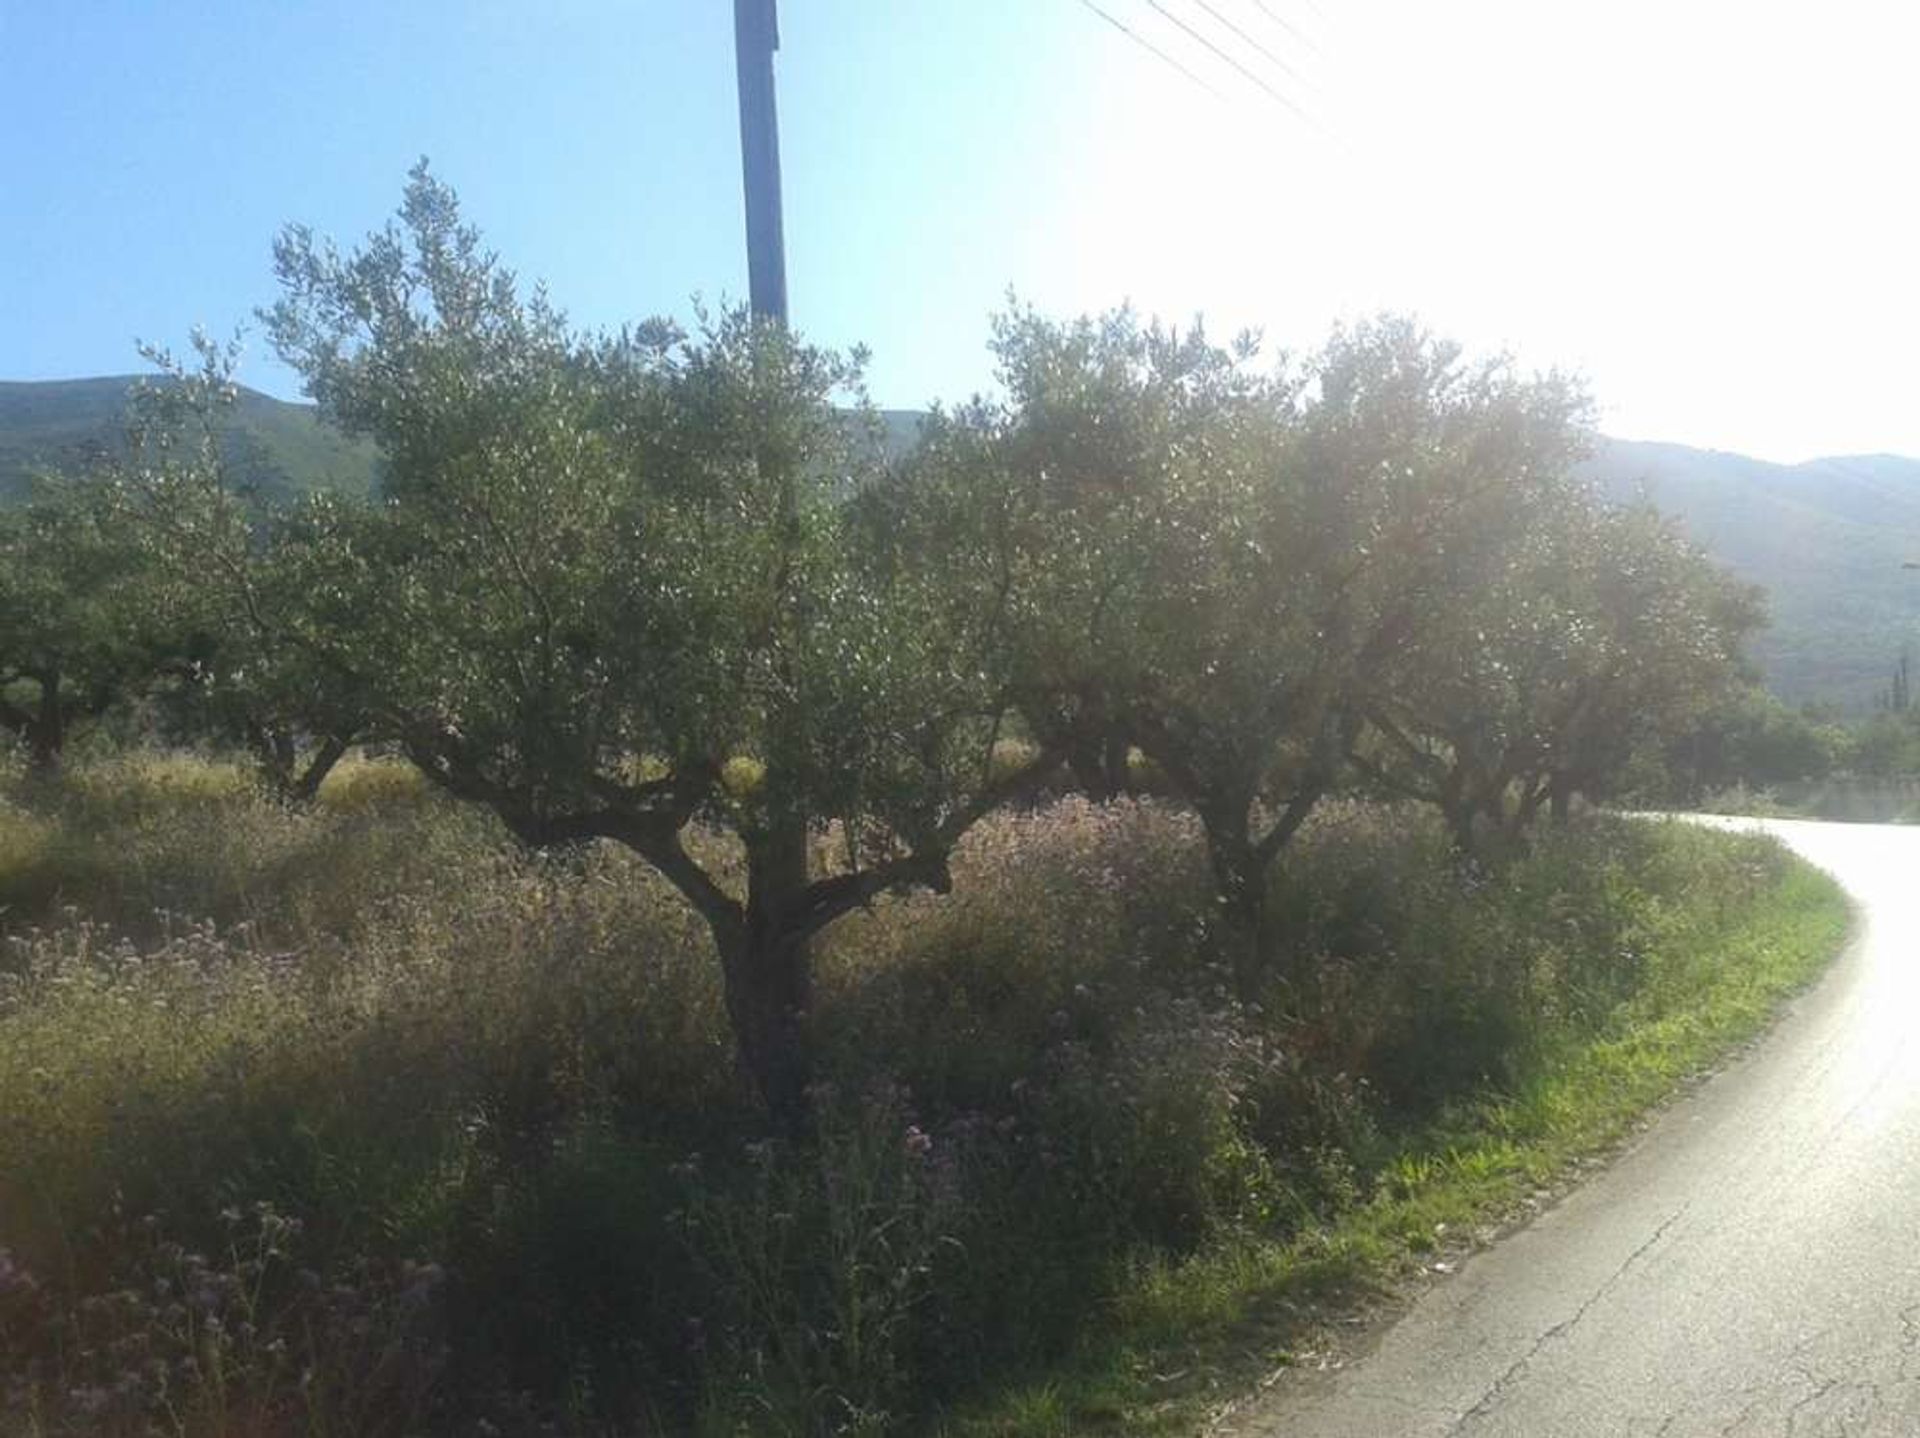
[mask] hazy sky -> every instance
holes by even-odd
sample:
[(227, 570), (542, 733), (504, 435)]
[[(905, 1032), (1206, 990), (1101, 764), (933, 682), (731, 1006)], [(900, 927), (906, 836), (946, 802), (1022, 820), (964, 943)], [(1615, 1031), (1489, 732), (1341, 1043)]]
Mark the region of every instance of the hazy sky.
[[(1920, 455), (1920, 201), (1915, 198), (1920, 9), (1890, 3), (1460, 0), (781, 0), (780, 97), (793, 320), (816, 340), (871, 345), (874, 398), (895, 407), (962, 397), (990, 381), (985, 322), (1010, 287), (1048, 311), (1077, 312), (1123, 301), (1182, 322), (1201, 311), (1219, 333), (1257, 324), (1276, 346), (1310, 347), (1336, 318), (1387, 308), (1415, 310), (1440, 332), (1588, 374), (1610, 432), (1741, 450), (1777, 459), (1885, 449)], [(352, 242), (393, 212), (409, 163), (426, 153), (504, 257), (588, 325), (610, 325), (746, 290), (728, 0), (381, 0), (377, 3), (0, 0), (0, 128), (10, 139), (0, 183), (0, 379), (131, 371), (135, 336), (177, 343), (196, 322), (223, 333), (272, 296), (270, 238), (292, 219)], [(243, 379), (279, 394), (295, 388), (256, 339)], [(1183, 23), (1254, 73), (1280, 100), (1182, 30)]]

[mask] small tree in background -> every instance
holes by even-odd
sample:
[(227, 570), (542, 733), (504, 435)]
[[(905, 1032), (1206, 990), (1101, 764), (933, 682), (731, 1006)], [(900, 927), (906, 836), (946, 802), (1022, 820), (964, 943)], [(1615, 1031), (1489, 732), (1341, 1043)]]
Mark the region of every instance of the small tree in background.
[(253, 754), (269, 790), (293, 802), (310, 801), (330, 770), (354, 743), (373, 736), (369, 704), (356, 668), (336, 656), (327, 619), (329, 547), (341, 544), (350, 527), (345, 502), (321, 494), (289, 508), (269, 511), (235, 474), (227, 431), (237, 391), (232, 378), (237, 350), (196, 333), (191, 366), (161, 348), (144, 346), (141, 353), (161, 374), (135, 388), (126, 457), (110, 468), (126, 538), (142, 547), (152, 579), (153, 620), (168, 631), (165, 695), (185, 727), (241, 743)]
[(1665, 518), (1647, 506), (1593, 509), (1575, 532), (1570, 550), (1575, 602), (1567, 630), (1568, 660), (1559, 683), (1543, 707), (1545, 744), (1538, 760), (1523, 777), (1522, 805), (1549, 804), (1555, 817), (1564, 818), (1573, 797), (1606, 798), (1624, 776), (1635, 749), (1656, 747), (1683, 733), (1728, 699), (1748, 676), (1741, 654), (1743, 642), (1764, 622), (1763, 594), (1715, 566)]
[(33, 769), (46, 776), (55, 772), (74, 732), (143, 688), (156, 666), (163, 639), (153, 622), (153, 573), (146, 556), (118, 524), (112, 489), (96, 481), (47, 478), (40, 481), (24, 504), (0, 510), (0, 725), (25, 745)]
[(1574, 794), (1603, 795), (1622, 777), (1635, 753), (1646, 754), (1687, 729), (1728, 694), (1740, 677), (1739, 645), (1759, 618), (1750, 592), (1727, 578), (1645, 512), (1614, 509), (1583, 488), (1573, 487), (1515, 532), (1512, 558), (1438, 626), (1410, 685), (1370, 698), (1367, 729), (1353, 756), (1356, 767), (1377, 786), (1437, 805), (1463, 853), (1514, 848), (1544, 806), (1563, 818)]
[(1847, 755), (1850, 734), (1842, 725), (1815, 712), (1791, 708), (1752, 680), (1741, 682), (1690, 726), (1668, 736), (1636, 760), (1646, 775), (1647, 798), (1664, 803), (1697, 803), (1708, 795), (1738, 786), (1761, 789), (1829, 778)]
[(1610, 507), (1585, 488), (1572, 487), (1515, 530), (1511, 559), (1432, 632), (1432, 644), (1404, 689), (1372, 696), (1366, 733), (1353, 754), (1356, 767), (1378, 786), (1440, 807), (1460, 850), (1477, 855), (1515, 848), (1543, 808), (1564, 820), (1575, 794), (1603, 797), (1622, 779), (1636, 753), (1648, 753), (1688, 730), (1730, 695), (1742, 676), (1739, 646), (1761, 618), (1754, 592), (1719, 571), (1650, 511)]
[(1886, 712), (1905, 715), (1911, 707), (1911, 686), (1910, 655), (1907, 648), (1903, 645), (1898, 661), (1891, 674), (1888, 687), (1876, 700), (1876, 707)]

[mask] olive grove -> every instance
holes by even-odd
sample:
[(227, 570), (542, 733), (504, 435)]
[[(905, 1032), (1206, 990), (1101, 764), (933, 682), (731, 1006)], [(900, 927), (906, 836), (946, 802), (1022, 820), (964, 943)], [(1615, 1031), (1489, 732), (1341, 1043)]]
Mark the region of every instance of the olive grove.
[(1571, 475), (1589, 440), (1587, 399), (1569, 378), (1478, 361), (1400, 317), (1340, 329), (1316, 353), (1267, 359), (1251, 336), (1227, 346), (1118, 313), (1063, 323), (1016, 306), (995, 325), (998, 392), (929, 417), (912, 452), (890, 456), (851, 360), (738, 311), (588, 334), (504, 267), (422, 164), (395, 221), (346, 253), (297, 225), (280, 236), (267, 334), (329, 421), (379, 447), (382, 495), (366, 505), (324, 496), (266, 513), (226, 478), (215, 433), (231, 384), (232, 352), (201, 342), (193, 366), (151, 353), (168, 375), (136, 412), (136, 442), (96, 478), (0, 515), (0, 717), (50, 766), (66, 729), (119, 694), (153, 694), (254, 751), (273, 790), (300, 801), (354, 743), (394, 746), (445, 792), (490, 808), (526, 845), (623, 844), (672, 885), (710, 929), (742, 1068), (775, 1116), (805, 1123), (813, 940), (838, 918), (894, 890), (946, 888), (954, 847), (984, 814), (1068, 786), (1104, 798), (1149, 782), (1199, 817), (1221, 900), (1223, 946), (1247, 997), (1273, 981), (1266, 889), (1291, 840), (1323, 797), (1355, 784), (1437, 805), (1464, 855), (1487, 862), (1520, 848), (1536, 816), (1607, 794), (1634, 749), (1683, 731), (1734, 685), (1759, 605), (1648, 512), (1613, 510)]

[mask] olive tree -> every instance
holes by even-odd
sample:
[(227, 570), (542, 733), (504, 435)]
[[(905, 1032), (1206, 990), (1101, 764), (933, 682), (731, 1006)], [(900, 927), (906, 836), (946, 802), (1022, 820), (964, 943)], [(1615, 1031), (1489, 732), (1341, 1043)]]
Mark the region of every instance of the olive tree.
[(1459, 852), (1481, 857), (1489, 841), (1508, 847), (1531, 821), (1539, 804), (1532, 791), (1515, 796), (1518, 780), (1536, 773), (1549, 753), (1552, 707), (1580, 642), (1579, 629), (1587, 620), (1569, 607), (1563, 549), (1546, 535), (1520, 535), (1513, 559), (1429, 628), (1421, 648), (1389, 683), (1370, 686), (1363, 705), (1365, 722), (1348, 757), (1360, 775), (1378, 789), (1432, 804), (1441, 814)]
[(335, 658), (326, 627), (315, 622), (323, 596), (328, 546), (339, 543), (348, 528), (343, 502), (323, 493), (279, 510), (267, 508), (235, 473), (230, 418), (237, 391), (232, 378), (237, 349), (195, 333), (190, 365), (163, 348), (142, 346), (142, 354), (160, 373), (134, 389), (126, 453), (108, 467), (126, 542), (138, 545), (147, 561), (152, 622), (166, 631), (163, 694), (194, 728), (241, 742), (254, 755), (268, 790), (294, 803), (311, 799), (330, 770), (355, 742), (375, 736), (358, 669)]
[(1665, 517), (1646, 505), (1595, 509), (1577, 534), (1571, 561), (1580, 621), (1570, 632), (1569, 663), (1545, 716), (1547, 743), (1527, 779), (1533, 788), (1522, 802), (1546, 803), (1562, 818), (1574, 796), (1605, 797), (1619, 781), (1636, 749), (1660, 744), (1690, 729), (1752, 677), (1742, 655), (1742, 644), (1764, 621), (1763, 593), (1716, 566)]
[(67, 741), (78, 727), (99, 718), (117, 703), (140, 692), (156, 667), (161, 641), (152, 622), (152, 574), (138, 546), (130, 543), (118, 522), (112, 489), (94, 478), (48, 478), (41, 479), (23, 504), (0, 509), (0, 726), (25, 745), (32, 768), (45, 775), (57, 771)]
[(1432, 802), (1443, 812), (1459, 849), (1472, 856), (1516, 849), (1542, 809), (1564, 819), (1575, 794), (1603, 795), (1634, 756), (1688, 730), (1740, 681), (1739, 644), (1760, 618), (1754, 593), (1716, 569), (1650, 510), (1613, 508), (1583, 486), (1574, 486), (1516, 527), (1508, 561), (1431, 635), (1431, 643), (1409, 668), (1408, 682), (1370, 695), (1367, 727), (1352, 757), (1360, 771), (1388, 790)]
[[(398, 219), (348, 255), (294, 226), (275, 250), (283, 297), (265, 316), (271, 338), (332, 422), (375, 441), (386, 458), (386, 497), (371, 534), (334, 546), (341, 611), (328, 626), (377, 714), (431, 781), (489, 807), (531, 846), (609, 839), (637, 852), (703, 916), (715, 943), (739, 1055), (766, 1103), (786, 1121), (801, 1119), (808, 1076), (804, 1021), (811, 990), (810, 940), (835, 918), (891, 889), (948, 887), (948, 855), (977, 817), (1028, 790), (1051, 763), (1045, 755), (1011, 773), (992, 765), (1006, 700), (940, 625), (943, 611), (923, 577), (868, 562), (848, 511), (878, 472), (882, 452), (859, 400), (859, 367), (737, 311), (706, 320), (694, 336), (657, 321), (612, 335), (578, 334), (538, 290), (526, 294), (462, 219), (453, 193), (419, 166)], [(737, 865), (719, 844), (688, 842), (696, 827), (737, 844)]]
[(1060, 736), (1086, 769), (1122, 746), (1138, 747), (1199, 815), (1247, 984), (1256, 984), (1267, 947), (1265, 897), (1271, 867), (1340, 776), (1371, 697), (1397, 688), (1444, 617), (1465, 606), (1499, 562), (1515, 516), (1545, 502), (1578, 449), (1585, 402), (1561, 377), (1521, 378), (1498, 362), (1475, 366), (1407, 320), (1387, 319), (1339, 332), (1317, 355), (1261, 370), (1251, 339), (1222, 349), (1197, 329), (1184, 335), (1140, 324), (1125, 312), (1063, 325), (1016, 310), (996, 330), (1004, 397), (936, 418), (914, 473), (903, 477), (887, 517), (915, 562), (938, 569), (957, 609), (1003, 631), (1012, 651), (1011, 686), (1034, 733)]

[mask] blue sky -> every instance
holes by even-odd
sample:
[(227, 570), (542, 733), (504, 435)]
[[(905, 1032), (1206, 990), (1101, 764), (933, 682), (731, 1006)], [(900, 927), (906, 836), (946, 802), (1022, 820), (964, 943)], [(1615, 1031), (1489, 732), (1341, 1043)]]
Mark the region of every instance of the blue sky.
[[(580, 323), (607, 325), (745, 293), (731, 10), (725, 0), (643, 0), (639, 3), (103, 4), (0, 0), (0, 116), (14, 137), (0, 248), (0, 378), (38, 378), (134, 369), (133, 336), (176, 341), (196, 322), (222, 332), (272, 296), (270, 239), (290, 219), (351, 241), (393, 211), (409, 164), (424, 153), (509, 264), (548, 288)], [(876, 349), (875, 386), (887, 401), (911, 405), (983, 383), (985, 319), (1012, 282), (1044, 287), (1065, 258), (1049, 248), (1072, 204), (1069, 143), (1112, 48), (1088, 10), (1043, 0), (908, 4), (855, 0), (787, 0), (779, 72), (794, 321), (814, 338)], [(284, 394), (292, 383), (256, 342), (247, 367), (253, 382)]]
[[(814, 339), (873, 348), (872, 391), (889, 406), (958, 398), (988, 383), (987, 317), (1011, 287), (1046, 309), (1069, 314), (1124, 301), (1181, 321), (1202, 310), (1217, 331), (1261, 325), (1276, 346), (1310, 347), (1334, 320), (1383, 308), (1410, 309), (1471, 345), (1587, 372), (1611, 430), (1786, 458), (1871, 449), (1920, 453), (1920, 374), (1906, 352), (1920, 320), (1908, 151), (1920, 116), (1907, 68), (1916, 37), (1897, 7), (1842, 0), (1827, 8), (1618, 0), (1606, 7), (1499, 0), (909, 0), (784, 0), (778, 66), (793, 320)], [(223, 334), (272, 297), (271, 236), (294, 219), (350, 243), (391, 214), (412, 160), (425, 153), (505, 259), (589, 326), (612, 325), (746, 289), (728, 0), (556, 0), (540, 3), (0, 0), (0, 122), (13, 139), (0, 196), (0, 379), (44, 378), (134, 370), (134, 337), (177, 343), (196, 322)], [(295, 389), (256, 340), (242, 377), (277, 394)], [(1247, 65), (1258, 85), (1199, 43), (1182, 24)]]

